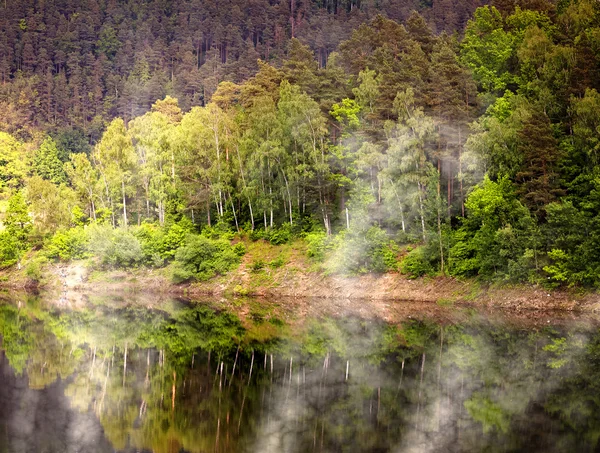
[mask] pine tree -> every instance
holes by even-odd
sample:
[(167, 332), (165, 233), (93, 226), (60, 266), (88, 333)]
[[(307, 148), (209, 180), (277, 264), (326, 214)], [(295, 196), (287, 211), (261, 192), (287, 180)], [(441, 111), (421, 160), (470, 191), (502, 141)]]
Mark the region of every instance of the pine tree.
[(553, 135), (550, 120), (542, 111), (534, 110), (525, 122), (518, 134), (518, 148), (523, 156), (523, 163), (515, 178), (519, 185), (518, 192), (523, 203), (539, 218), (543, 218), (545, 214), (544, 207), (555, 200), (564, 193), (559, 184), (557, 166), (560, 156), (556, 141)]
[(34, 172), (39, 176), (56, 184), (58, 184), (66, 182), (66, 178), (62, 163), (59, 157), (60, 152), (59, 151), (55, 141), (51, 137), (47, 137), (36, 152), (34, 157), (33, 164)]

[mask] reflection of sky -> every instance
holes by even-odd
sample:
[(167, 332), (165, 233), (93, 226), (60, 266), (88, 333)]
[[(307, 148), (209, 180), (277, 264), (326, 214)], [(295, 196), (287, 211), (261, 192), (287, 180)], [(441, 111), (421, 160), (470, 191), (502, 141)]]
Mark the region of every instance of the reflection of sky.
[(102, 427), (92, 412), (83, 413), (70, 407), (69, 399), (64, 396), (65, 382), (58, 381), (41, 390), (28, 389), (28, 380), (26, 376), (16, 377), (2, 353), (0, 362), (0, 451), (12, 453), (93, 453), (114, 452), (104, 435)]

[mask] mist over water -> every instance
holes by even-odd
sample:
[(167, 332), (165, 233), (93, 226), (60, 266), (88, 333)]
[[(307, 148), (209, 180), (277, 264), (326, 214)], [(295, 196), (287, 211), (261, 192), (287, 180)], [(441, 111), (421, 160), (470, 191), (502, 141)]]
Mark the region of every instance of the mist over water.
[(0, 450), (9, 452), (142, 451), (165, 452), (314, 452), (555, 451), (595, 451), (600, 414), (595, 395), (600, 376), (600, 335), (597, 318), (527, 318), (453, 308), (424, 310), (422, 314), (388, 323), (373, 318), (309, 316), (267, 308), (251, 301), (231, 301), (238, 309), (231, 311), (205, 304), (163, 303), (160, 310), (146, 307), (141, 299), (127, 306), (93, 299), (78, 309), (60, 309), (33, 298), (20, 306), (10, 301), (0, 305), (2, 349), (0, 356)]

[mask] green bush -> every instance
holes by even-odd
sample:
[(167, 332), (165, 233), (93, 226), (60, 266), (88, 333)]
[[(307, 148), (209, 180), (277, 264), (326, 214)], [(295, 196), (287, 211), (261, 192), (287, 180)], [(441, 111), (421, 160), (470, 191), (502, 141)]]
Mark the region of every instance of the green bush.
[(264, 260), (260, 259), (256, 259), (252, 262), (251, 266), (251, 270), (254, 272), (258, 272), (264, 268), (266, 264)]
[(328, 237), (324, 231), (315, 231), (305, 235), (305, 240), (307, 244), (307, 255), (311, 258), (318, 262), (322, 262), (325, 260), (327, 247), (328, 243)]
[(45, 246), (45, 253), (48, 258), (55, 259), (59, 259), (65, 261), (76, 259), (82, 259), (87, 256), (89, 239), (86, 230), (82, 227), (77, 227), (72, 229), (57, 231)]
[(256, 241), (262, 239), (267, 241), (274, 245), (281, 245), (287, 243), (291, 240), (292, 236), (292, 228), (289, 224), (285, 224), (278, 228), (270, 228), (266, 229), (262, 228), (258, 228), (250, 232), (249, 236), (252, 241)]
[(386, 232), (377, 226), (374, 226), (365, 231), (343, 231), (330, 241), (333, 252), (326, 263), (326, 268), (331, 272), (337, 273), (360, 274), (371, 272), (381, 273), (397, 269), (397, 258), (398, 248), (394, 241), (389, 239)]
[(144, 263), (154, 267), (160, 267), (164, 265), (165, 261), (173, 260), (178, 249), (184, 245), (186, 236), (190, 234), (191, 224), (181, 220), (179, 223), (173, 223), (166, 227), (162, 227), (153, 223), (144, 223), (140, 226), (132, 230), (133, 234), (139, 241), (141, 246)]
[(279, 268), (283, 266), (286, 262), (284, 258), (280, 255), (275, 259), (270, 261), (269, 263), (269, 267), (274, 268)]
[(207, 280), (218, 274), (224, 274), (239, 264), (240, 258), (231, 245), (229, 241), (222, 239), (210, 239), (202, 235), (189, 235), (186, 239), (186, 244), (178, 249), (175, 255), (175, 268), (173, 274), (174, 281), (178, 283), (194, 279), (199, 280)]
[(14, 235), (9, 233), (5, 231), (5, 232), (0, 233), (0, 268), (6, 268), (11, 266), (17, 263), (21, 254), (21, 245)]
[(47, 263), (47, 259), (43, 256), (38, 256), (31, 260), (27, 265), (25, 269), (26, 276), (31, 280), (35, 282), (41, 282), (43, 275), (43, 266)]
[(206, 237), (210, 239), (223, 239), (232, 240), (234, 236), (234, 233), (230, 225), (223, 221), (219, 221), (213, 226), (204, 226), (202, 229), (201, 234)]
[(281, 245), (289, 242), (292, 236), (292, 229), (289, 224), (285, 224), (280, 227), (275, 229), (270, 230), (269, 238), (268, 239), (271, 244), (276, 245)]
[(240, 257), (244, 256), (246, 253), (246, 248), (244, 244), (245, 243), (239, 242), (233, 246), (233, 249), (234, 253)]
[(160, 256), (166, 259), (170, 259), (174, 258), (177, 250), (178, 249), (185, 244), (185, 238), (191, 231), (185, 227), (179, 224), (174, 224), (167, 229), (165, 234), (162, 237), (159, 246), (160, 247), (159, 252)]
[(426, 248), (422, 246), (420, 246), (411, 251), (401, 262), (400, 267), (402, 272), (409, 275), (412, 278), (416, 278), (424, 275), (434, 273), (434, 268), (429, 259)]
[(101, 264), (105, 266), (118, 267), (131, 267), (140, 263), (143, 258), (142, 248), (139, 240), (129, 231), (121, 228), (113, 230), (109, 225), (95, 225), (88, 230), (90, 235), (89, 244), (89, 249), (93, 254), (99, 258)]

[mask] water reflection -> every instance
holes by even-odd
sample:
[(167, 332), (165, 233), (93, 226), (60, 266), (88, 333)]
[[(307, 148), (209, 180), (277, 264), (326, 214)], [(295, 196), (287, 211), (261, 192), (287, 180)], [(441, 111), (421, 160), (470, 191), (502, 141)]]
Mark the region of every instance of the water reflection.
[(442, 322), (425, 318), (391, 323), (357, 317), (300, 319), (284, 323), (276, 312), (242, 302), (237, 311), (217, 310), (206, 304), (163, 303), (160, 309), (150, 309), (141, 304), (108, 303), (97, 300), (77, 309), (58, 309), (35, 298), (23, 303), (0, 304), (0, 333), (2, 337), (0, 403), (0, 451), (15, 452), (128, 451), (177, 452), (261, 452), (340, 451), (377, 452), (474, 451), (595, 451), (599, 444), (600, 412), (597, 388), (600, 384), (600, 335), (594, 319), (535, 323), (502, 319), (466, 310), (449, 310)]

